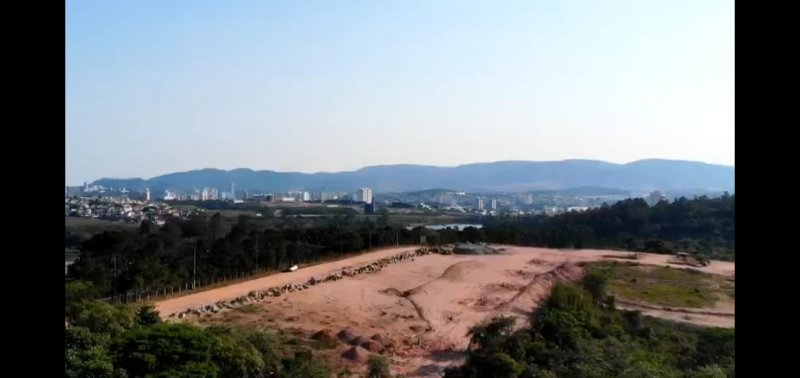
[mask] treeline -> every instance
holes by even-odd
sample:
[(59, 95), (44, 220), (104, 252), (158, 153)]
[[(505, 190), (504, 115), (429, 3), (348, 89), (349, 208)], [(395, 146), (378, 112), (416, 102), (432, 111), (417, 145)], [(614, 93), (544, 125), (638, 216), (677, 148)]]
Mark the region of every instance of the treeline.
[(264, 224), (257, 224), (244, 215), (227, 231), (222, 217), (218, 213), (210, 217), (203, 214), (196, 214), (186, 219), (169, 218), (161, 228), (145, 220), (138, 231), (116, 230), (99, 233), (81, 243), (79, 258), (69, 267), (67, 279), (89, 282), (105, 297), (146, 289), (182, 286), (194, 282), (211, 282), (220, 277), (238, 276), (265, 270), (281, 270), (293, 264), (305, 264), (385, 246), (412, 244), (426, 231), (421, 228), (410, 230), (400, 227), (390, 227), (387, 217), (379, 217), (376, 222), (369, 219), (359, 221), (353, 215), (332, 217), (323, 224), (305, 226), (288, 219), (276, 227), (262, 228)]
[(605, 278), (590, 273), (583, 281), (583, 285), (559, 283), (555, 286), (551, 296), (532, 316), (531, 326), (513, 331), (514, 318), (498, 318), (470, 329), (471, 344), (465, 364), (459, 367), (447, 369), (445, 378), (501, 377), (505, 378), (530, 377), (734, 377), (735, 341), (733, 330), (714, 328), (701, 328), (673, 323), (641, 315), (637, 312), (621, 311), (614, 308), (614, 298), (605, 294)]
[(145, 220), (137, 231), (113, 230), (96, 234), (80, 244), (81, 255), (69, 268), (68, 279), (92, 282), (103, 296), (118, 295), (129, 291), (180, 286), (194, 282), (207, 283), (222, 277), (240, 276), (262, 270), (279, 270), (294, 264), (305, 264), (386, 246), (418, 244), (423, 234), (428, 244), (446, 244), (462, 242), (483, 242), (561, 248), (613, 248), (664, 253), (680, 250), (715, 259), (734, 259), (734, 196), (726, 196), (718, 198), (679, 199), (671, 203), (662, 202), (650, 208), (642, 199), (632, 199), (580, 213), (569, 213), (553, 217), (498, 217), (485, 220), (483, 228), (449, 229), (435, 231), (418, 227), (411, 230), (392, 224), (389, 214), (385, 210), (375, 219), (359, 219), (352, 213), (322, 218), (309, 223), (293, 218), (283, 218), (279, 224), (267, 224), (242, 216), (230, 227), (218, 213), (213, 215), (195, 214), (186, 219), (169, 218), (161, 228)]
[(491, 218), (486, 221), (482, 230), (470, 230), (471, 238), (477, 241), (520, 245), (543, 246), (557, 248), (612, 248), (646, 252), (665, 253), (684, 251), (708, 258), (732, 260), (735, 252), (734, 233), (734, 196), (726, 195), (716, 198), (701, 197), (693, 199), (680, 198), (672, 202), (662, 201), (651, 207), (642, 199), (630, 199), (582, 212), (572, 212), (552, 217), (506, 218)]
[(72, 298), (67, 308), (67, 318), (70, 323), (65, 329), (65, 378), (154, 377), (255, 378), (268, 377), (303, 378), (329, 378), (331, 373), (324, 361), (314, 357), (310, 350), (277, 334), (259, 330), (248, 330), (216, 327), (202, 328), (187, 324), (174, 324), (162, 323), (157, 313), (150, 307), (135, 308), (114, 305), (89, 299), (91, 288), (79, 283), (70, 283), (70, 293), (82, 293), (83, 298)]

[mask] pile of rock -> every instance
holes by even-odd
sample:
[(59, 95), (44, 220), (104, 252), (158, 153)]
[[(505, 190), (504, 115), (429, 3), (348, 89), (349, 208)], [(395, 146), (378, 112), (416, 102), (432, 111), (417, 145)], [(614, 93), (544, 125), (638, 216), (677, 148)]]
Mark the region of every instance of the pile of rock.
[(432, 254), (453, 254), (452, 249), (441, 247), (423, 247), (412, 252), (408, 252), (378, 260), (369, 264), (354, 268), (346, 268), (338, 273), (332, 273), (325, 277), (320, 279), (312, 277), (303, 284), (287, 284), (279, 287), (275, 287), (260, 291), (252, 291), (246, 296), (241, 296), (228, 301), (220, 301), (214, 304), (201, 306), (170, 314), (168, 318), (183, 318), (189, 315), (200, 315), (210, 313), (216, 313), (224, 309), (231, 309), (239, 307), (246, 304), (260, 302), (269, 298), (278, 297), (284, 294), (306, 290), (311, 287), (325, 282), (336, 281), (346, 277), (353, 277), (361, 274), (378, 272), (388, 265), (403, 261), (412, 260), (416, 257)]
[[(364, 362), (369, 356), (369, 352), (378, 353), (382, 353), (388, 349), (394, 347), (395, 343), (385, 338), (381, 334), (376, 334), (369, 338), (362, 336), (358, 336), (350, 329), (342, 329), (337, 335), (338, 339), (342, 342), (353, 346), (349, 350), (343, 353), (343, 357), (356, 361)], [(316, 332), (315, 336), (322, 332), (327, 330)]]

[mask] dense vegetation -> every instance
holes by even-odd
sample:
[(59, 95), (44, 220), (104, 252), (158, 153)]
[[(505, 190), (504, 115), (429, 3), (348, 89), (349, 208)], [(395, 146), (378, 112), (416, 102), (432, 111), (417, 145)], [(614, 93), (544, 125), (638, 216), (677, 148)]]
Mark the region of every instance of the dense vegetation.
[(218, 277), (242, 275), (265, 269), (279, 270), (295, 263), (303, 264), (363, 251), (371, 247), (411, 243), (419, 238), (421, 228), (413, 231), (388, 226), (388, 217), (379, 217), (377, 221), (357, 221), (354, 216), (332, 217), (327, 225), (304, 227), (288, 219), (277, 228), (261, 228), (244, 215), (227, 232), (219, 213), (209, 217), (202, 214), (196, 214), (184, 220), (170, 217), (161, 228), (145, 220), (138, 231), (112, 230), (97, 234), (82, 243), (79, 258), (69, 267), (68, 279), (88, 282), (94, 286), (101, 297), (149, 288), (182, 286), (196, 279), (199, 284), (212, 282)]
[(681, 198), (672, 202), (662, 201), (651, 207), (642, 199), (630, 199), (582, 212), (572, 212), (550, 218), (538, 217), (517, 219), (513, 218), (495, 218), (485, 222), (483, 230), (477, 232), (476, 238), (497, 243), (543, 246), (559, 248), (623, 248), (628, 250), (661, 253), (669, 253), (677, 250), (694, 253), (707, 258), (733, 260), (735, 247), (734, 238), (734, 196), (726, 195), (716, 198), (701, 197), (694, 199)]
[(65, 377), (74, 378), (139, 377), (225, 377), (238, 378), (257, 377), (328, 378), (330, 374), (327, 366), (313, 356), (310, 350), (282, 340), (281, 336), (261, 330), (246, 330), (216, 327), (201, 328), (187, 324), (170, 324), (161, 322), (158, 314), (149, 307), (134, 308), (111, 305), (103, 301), (75, 299), (68, 307), (67, 316), (71, 323), (65, 330)]
[[(385, 211), (375, 219), (358, 219), (354, 214), (340, 215), (314, 221), (311, 225), (290, 217), (273, 226), (267, 226), (242, 215), (232, 227), (227, 227), (219, 213), (212, 216), (196, 214), (186, 219), (170, 218), (160, 228), (145, 220), (136, 231), (122, 229), (103, 231), (82, 242), (80, 257), (69, 269), (68, 278), (90, 282), (98, 289), (98, 295), (105, 296), (124, 293), (130, 290), (183, 286), (196, 280), (198, 284), (209, 283), (220, 277), (238, 276), (266, 269), (278, 270), (295, 263), (304, 264), (364, 251), (372, 247), (415, 244), (426, 234), (428, 243), (483, 242), (538, 246), (583, 248), (598, 247), (658, 252), (670, 252), (675, 248), (709, 257), (733, 259), (734, 246), (733, 195), (719, 198), (680, 199), (670, 203), (662, 202), (650, 208), (642, 199), (632, 199), (580, 213), (569, 213), (554, 217), (492, 218), (485, 221), (483, 229), (469, 228), (460, 231), (452, 229), (433, 231), (418, 227), (411, 230), (391, 224), (389, 215)], [(65, 237), (74, 244), (74, 236), (69, 234)]]
[(471, 345), (466, 363), (460, 367), (447, 369), (445, 378), (480, 377), (730, 377), (734, 377), (734, 330), (713, 328), (703, 329), (642, 316), (637, 312), (615, 310), (613, 297), (605, 295), (605, 277), (595, 274), (588, 274), (581, 285), (573, 284), (557, 284), (547, 302), (536, 311), (531, 320), (532, 326), (513, 331), (514, 318), (495, 318), (491, 322), (474, 327), (471, 331)]

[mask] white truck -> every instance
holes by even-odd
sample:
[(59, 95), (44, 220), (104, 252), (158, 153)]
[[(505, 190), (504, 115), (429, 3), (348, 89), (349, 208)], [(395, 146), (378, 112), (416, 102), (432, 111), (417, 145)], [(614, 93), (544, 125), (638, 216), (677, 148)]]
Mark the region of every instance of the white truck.
[(297, 266), (296, 264), (289, 267), (284, 270), (286, 272), (293, 272), (298, 270), (298, 264)]

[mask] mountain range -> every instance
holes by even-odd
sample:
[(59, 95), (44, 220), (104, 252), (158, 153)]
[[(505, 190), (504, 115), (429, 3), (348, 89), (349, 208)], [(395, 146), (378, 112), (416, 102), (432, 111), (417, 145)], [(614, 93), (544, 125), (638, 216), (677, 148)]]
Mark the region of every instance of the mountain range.
[(468, 164), (451, 167), (419, 165), (393, 165), (371, 166), (352, 171), (329, 173), (325, 172), (317, 173), (281, 172), (266, 170), (236, 169), (232, 170), (204, 169), (168, 174), (146, 179), (136, 178), (128, 179), (106, 178), (95, 181), (96, 185), (133, 190), (142, 190), (147, 187), (154, 191), (169, 189), (174, 190), (189, 190), (212, 186), (226, 191), (234, 182), (237, 190), (280, 192), (292, 190), (327, 191), (350, 191), (359, 187), (370, 187), (377, 192), (392, 192), (422, 190), (432, 188), (449, 188), (472, 191), (520, 191), (561, 189), (585, 187), (601, 187), (628, 190), (722, 190), (734, 192), (734, 167), (689, 161), (654, 159), (647, 159), (624, 164), (618, 164), (595, 160), (531, 161), (508, 161)]

